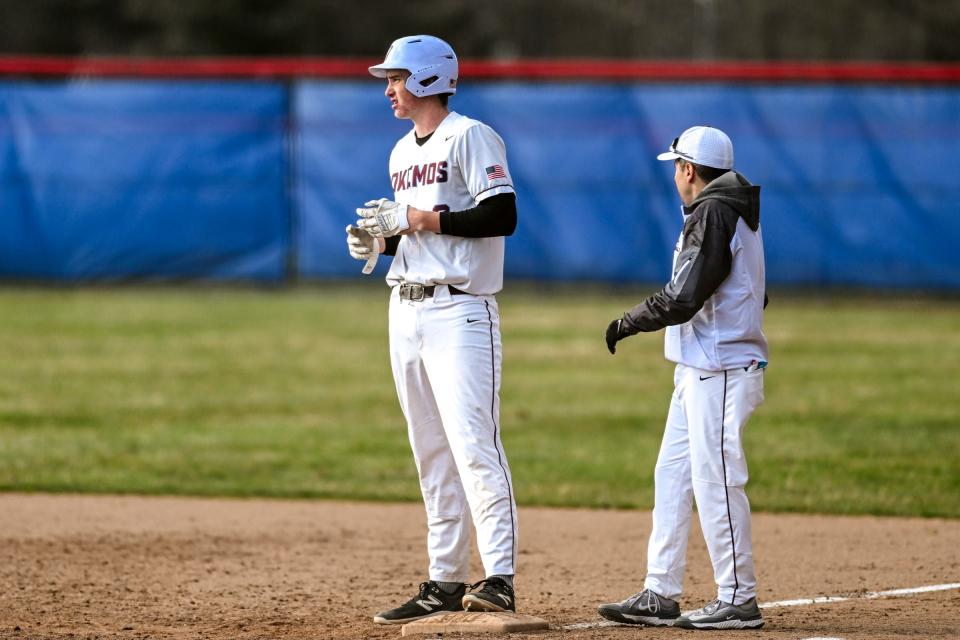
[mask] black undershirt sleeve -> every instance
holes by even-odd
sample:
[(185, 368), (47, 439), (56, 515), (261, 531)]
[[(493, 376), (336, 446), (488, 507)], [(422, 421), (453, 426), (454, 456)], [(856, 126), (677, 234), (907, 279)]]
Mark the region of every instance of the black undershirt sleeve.
[(515, 231), (517, 223), (517, 214), (515, 193), (503, 193), (486, 198), (475, 207), (457, 212), (441, 212), (439, 217), (441, 233), (447, 235), (476, 238), (486, 237), (509, 236)]
[(400, 235), (389, 237), (384, 239), (385, 243), (385, 249), (382, 255), (395, 256), (397, 251), (401, 237)]
[[(440, 212), (440, 225), (442, 234), (473, 238), (507, 236), (512, 235), (516, 228), (517, 220), (516, 199), (514, 193), (505, 193), (492, 196), (482, 201), (477, 207), (457, 212)], [(385, 239), (385, 249), (382, 255), (395, 256), (401, 236), (397, 235)]]

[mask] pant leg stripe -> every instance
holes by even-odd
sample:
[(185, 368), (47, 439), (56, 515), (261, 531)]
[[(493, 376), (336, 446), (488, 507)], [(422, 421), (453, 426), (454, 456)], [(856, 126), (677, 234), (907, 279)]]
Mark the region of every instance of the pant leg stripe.
[(730, 604), (735, 604), (736, 596), (739, 585), (737, 574), (737, 563), (734, 530), (730, 508), (729, 493), (729, 489), (726, 474), (726, 468), (724, 448), (725, 422), (725, 414), (727, 391), (728, 376), (727, 371), (724, 371), (724, 386), (721, 427), (721, 456), (724, 478), (724, 484), (728, 521), (730, 532), (734, 579), (734, 589)]
[(494, 427), (494, 445), (498, 458), (498, 462), (504, 475), (508, 492), (511, 523), (511, 561), (516, 572), (516, 550), (515, 546), (516, 528), (513, 508), (514, 502), (512, 494), (512, 485), (509, 474), (504, 466), (500, 448), (498, 444), (498, 432), (499, 428), (496, 416), (496, 382), (495, 353), (492, 315), (490, 308), (489, 301), (484, 301), (490, 328), (491, 375), (491, 417)]

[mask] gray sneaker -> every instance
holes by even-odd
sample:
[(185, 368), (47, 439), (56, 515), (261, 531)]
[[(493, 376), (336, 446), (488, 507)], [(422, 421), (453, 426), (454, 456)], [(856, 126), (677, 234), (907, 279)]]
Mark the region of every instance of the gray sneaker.
[(676, 620), (675, 626), (680, 628), (706, 630), (745, 629), (757, 629), (762, 627), (764, 623), (756, 598), (752, 599), (740, 605), (736, 605), (715, 599), (699, 610), (685, 614)]
[(607, 603), (598, 607), (598, 612), (603, 618), (613, 621), (627, 624), (657, 626), (672, 626), (674, 622), (680, 615), (680, 608), (676, 601), (663, 597), (648, 589), (644, 590), (618, 603)]

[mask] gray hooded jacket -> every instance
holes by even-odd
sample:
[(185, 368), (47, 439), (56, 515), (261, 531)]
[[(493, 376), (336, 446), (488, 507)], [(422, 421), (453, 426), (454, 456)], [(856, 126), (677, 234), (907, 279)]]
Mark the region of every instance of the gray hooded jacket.
[(768, 357), (767, 342), (762, 329), (763, 311), (765, 304), (765, 269), (759, 207), (759, 188), (738, 173), (729, 171), (708, 184), (689, 207), (684, 207), (684, 226), (674, 252), (672, 279), (661, 291), (651, 296), (624, 315), (621, 331), (628, 335), (666, 328), (665, 356), (668, 360), (702, 369), (715, 371), (748, 366), (754, 361), (766, 361)]

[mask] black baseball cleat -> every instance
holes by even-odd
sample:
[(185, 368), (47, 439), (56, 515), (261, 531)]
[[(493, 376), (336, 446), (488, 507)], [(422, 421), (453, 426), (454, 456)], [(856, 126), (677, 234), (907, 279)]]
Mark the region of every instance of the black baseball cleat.
[(375, 614), (373, 621), (377, 624), (401, 624), (447, 612), (463, 611), (462, 601), (466, 590), (466, 584), (461, 585), (453, 594), (447, 594), (431, 580), (420, 584), (419, 593), (406, 603), (396, 608)]
[[(468, 611), (503, 612), (516, 612), (514, 589), (507, 582), (500, 578), (494, 576), (470, 586), (471, 592), (463, 596), (462, 601), (463, 608)], [(483, 585), (479, 592), (474, 590)]]
[(740, 605), (736, 605), (716, 599), (707, 604), (701, 609), (686, 614), (677, 619), (675, 626), (687, 629), (712, 630), (741, 629), (758, 629), (762, 627), (764, 622), (755, 597)]
[(663, 597), (648, 589), (644, 590), (620, 602), (604, 604), (598, 607), (598, 613), (603, 617), (609, 620), (626, 624), (654, 626), (673, 626), (674, 622), (680, 617), (680, 608), (676, 601)]

